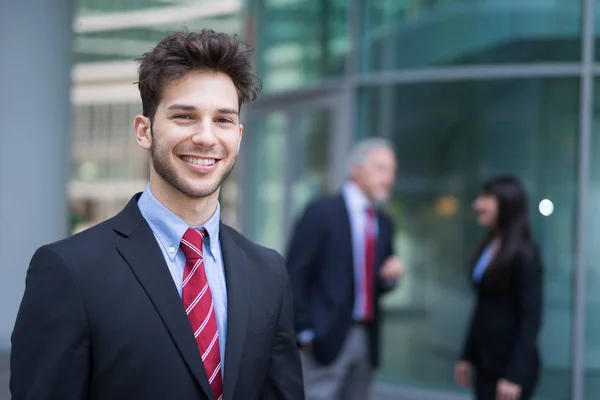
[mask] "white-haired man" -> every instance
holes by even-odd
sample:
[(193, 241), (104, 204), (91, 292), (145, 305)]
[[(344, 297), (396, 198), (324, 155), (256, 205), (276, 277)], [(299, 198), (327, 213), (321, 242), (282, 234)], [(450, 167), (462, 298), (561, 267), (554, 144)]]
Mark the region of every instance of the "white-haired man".
[(379, 208), (390, 196), (395, 180), (397, 165), (393, 146), (384, 139), (375, 138), (360, 142), (350, 151), (349, 176), (340, 193), (319, 199), (310, 204), (297, 224), (287, 254), (287, 262), (294, 294), (296, 333), (301, 352), (307, 400), (363, 400), (368, 399), (373, 369), (378, 365), (379, 335), (379, 300), (381, 294), (392, 289), (404, 271), (403, 263), (393, 255), (393, 223)]

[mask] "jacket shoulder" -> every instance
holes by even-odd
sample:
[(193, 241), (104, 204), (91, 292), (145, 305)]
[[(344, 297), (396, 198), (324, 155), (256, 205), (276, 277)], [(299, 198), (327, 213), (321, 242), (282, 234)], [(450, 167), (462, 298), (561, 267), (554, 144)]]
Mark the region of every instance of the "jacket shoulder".
[(255, 243), (230, 226), (223, 224), (221, 228), (235, 243), (241, 249), (250, 257), (255, 261), (259, 261), (260, 263), (273, 268), (283, 268), (283, 257), (275, 250)]
[(100, 223), (75, 234), (54, 242), (42, 246), (37, 250), (44, 249), (59, 254), (64, 261), (75, 260), (78, 262), (69, 262), (71, 266), (84, 265), (86, 260), (93, 260), (97, 259), (101, 256), (107, 254), (107, 250), (114, 248), (114, 243), (111, 239), (112, 235), (116, 235), (113, 230), (115, 216)]
[(340, 204), (344, 204), (344, 199), (341, 193), (336, 193), (334, 194), (326, 195), (318, 197), (310, 201), (308, 207), (328, 207), (337, 206)]
[(311, 200), (304, 208), (303, 214), (306, 218), (306, 216), (314, 216), (324, 217), (329, 216), (332, 210), (337, 210), (341, 207), (345, 207), (344, 199), (341, 194), (335, 194), (331, 195), (321, 196)]

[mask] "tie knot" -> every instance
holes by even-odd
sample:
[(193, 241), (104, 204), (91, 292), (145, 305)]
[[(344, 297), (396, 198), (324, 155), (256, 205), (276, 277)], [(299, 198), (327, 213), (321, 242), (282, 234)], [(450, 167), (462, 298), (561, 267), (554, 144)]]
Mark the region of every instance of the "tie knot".
[(375, 209), (373, 205), (369, 205), (368, 207), (367, 205), (367, 213), (369, 217), (374, 217), (375, 213)]
[(203, 238), (207, 236), (206, 230), (204, 229), (200, 232), (194, 229), (190, 228), (185, 232), (182, 238), (180, 246), (183, 252), (187, 259), (198, 259), (202, 258), (202, 250)]

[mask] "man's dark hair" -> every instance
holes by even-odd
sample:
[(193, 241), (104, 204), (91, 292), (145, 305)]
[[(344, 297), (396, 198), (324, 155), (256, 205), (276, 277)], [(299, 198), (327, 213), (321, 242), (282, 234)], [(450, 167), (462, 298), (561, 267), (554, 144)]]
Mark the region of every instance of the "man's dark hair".
[(138, 73), (138, 85), (142, 99), (143, 115), (153, 120), (165, 86), (175, 80), (182, 78), (189, 71), (210, 71), (224, 73), (231, 78), (237, 90), (239, 108), (243, 104), (256, 98), (261, 89), (260, 79), (252, 73), (250, 57), (254, 49), (244, 46), (236, 35), (231, 36), (223, 33), (217, 33), (212, 30), (204, 29), (199, 32), (176, 32), (163, 39), (150, 51), (135, 60), (139, 62)]

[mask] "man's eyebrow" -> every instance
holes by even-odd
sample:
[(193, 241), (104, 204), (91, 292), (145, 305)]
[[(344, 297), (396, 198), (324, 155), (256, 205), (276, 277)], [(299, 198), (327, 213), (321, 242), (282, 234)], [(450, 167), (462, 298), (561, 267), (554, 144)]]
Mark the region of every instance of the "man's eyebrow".
[(230, 114), (238, 115), (239, 117), (239, 113), (238, 110), (230, 108), (222, 108), (217, 110), (219, 113)]
[[(196, 107), (192, 105), (180, 104), (173, 104), (167, 107), (168, 110), (175, 110), (192, 111), (196, 111), (197, 109)], [(239, 111), (235, 109), (231, 108), (220, 108), (216, 110), (218, 113), (227, 114), (233, 114), (237, 116), (239, 116)]]
[(195, 111), (196, 109), (197, 108), (191, 105), (181, 104), (172, 104), (166, 109), (171, 110), (178, 110), (191, 111)]

